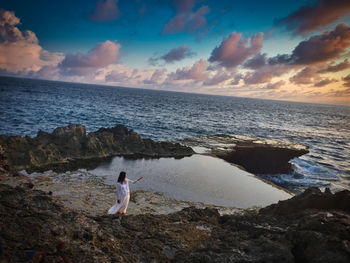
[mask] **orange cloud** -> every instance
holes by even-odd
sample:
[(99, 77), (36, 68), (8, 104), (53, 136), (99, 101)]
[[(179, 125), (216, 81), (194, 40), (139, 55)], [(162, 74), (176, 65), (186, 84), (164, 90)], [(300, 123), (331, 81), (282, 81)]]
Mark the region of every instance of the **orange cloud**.
[(0, 69), (12, 73), (26, 73), (39, 71), (43, 66), (55, 65), (64, 58), (61, 53), (52, 53), (45, 50), (39, 45), (36, 35), (31, 30), (20, 31), (17, 26), (20, 24), (20, 19), (16, 17), (14, 13), (0, 8)]
[(175, 73), (174, 72), (169, 74), (169, 79), (176, 80), (196, 80), (200, 81), (208, 79), (209, 73), (207, 72), (208, 64), (204, 59), (201, 59), (195, 63), (192, 67), (185, 67), (181, 69), (177, 69)]
[(330, 65), (326, 68), (319, 71), (319, 73), (336, 72), (342, 71), (350, 67), (350, 62), (349, 64), (348, 59), (345, 59), (344, 61), (338, 64), (334, 65)]

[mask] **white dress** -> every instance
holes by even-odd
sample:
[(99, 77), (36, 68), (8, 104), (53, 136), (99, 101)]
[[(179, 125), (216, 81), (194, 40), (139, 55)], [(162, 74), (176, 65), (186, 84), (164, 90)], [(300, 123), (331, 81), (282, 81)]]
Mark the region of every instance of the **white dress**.
[[(116, 191), (117, 199), (113, 207), (112, 207), (108, 210), (108, 214), (114, 214), (118, 212), (121, 213), (126, 213), (130, 197), (129, 183), (134, 183), (135, 181), (128, 179), (126, 179), (126, 183), (124, 184), (122, 184), (118, 182), (116, 185)], [(118, 200), (120, 200), (120, 203), (118, 203)]]

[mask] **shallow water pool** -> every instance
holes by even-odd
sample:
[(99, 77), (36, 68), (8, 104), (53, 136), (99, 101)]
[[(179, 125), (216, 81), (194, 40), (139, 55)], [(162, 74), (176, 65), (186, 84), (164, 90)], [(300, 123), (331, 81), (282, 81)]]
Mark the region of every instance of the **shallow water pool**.
[(105, 183), (110, 184), (115, 184), (120, 171), (127, 171), (127, 177), (134, 180), (142, 175), (144, 179), (138, 183), (131, 186), (131, 191), (136, 190), (145, 190), (164, 193), (165, 195), (178, 200), (183, 200), (195, 202), (200, 202), (222, 206), (245, 208), (256, 206), (265, 206), (291, 197), (290, 194), (272, 185), (266, 183), (253, 175), (242, 170), (220, 159), (204, 155), (195, 154), (193, 156), (180, 159), (169, 158), (153, 159), (142, 159), (132, 160), (121, 157), (115, 157), (109, 164), (105, 164), (88, 172), (98, 176), (105, 177)]

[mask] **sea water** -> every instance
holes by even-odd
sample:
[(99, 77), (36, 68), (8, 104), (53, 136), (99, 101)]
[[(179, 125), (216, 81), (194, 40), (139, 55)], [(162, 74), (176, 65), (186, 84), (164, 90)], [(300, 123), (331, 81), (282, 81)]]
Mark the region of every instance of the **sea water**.
[(177, 140), (185, 138), (217, 134), (232, 134), (293, 142), (309, 146), (310, 153), (291, 160), (294, 170), (291, 174), (259, 175), (279, 185), (297, 193), (310, 186), (329, 187), (334, 191), (350, 188), (350, 107), (254, 99), (196, 94), (140, 89), (25, 79), (4, 77), (0, 77), (0, 134), (7, 135), (36, 136), (38, 130), (52, 132), (57, 126), (65, 126), (71, 123), (82, 124), (86, 126), (88, 132), (96, 130), (101, 127), (111, 127), (117, 124), (122, 124), (134, 130), (142, 136), (156, 140)]

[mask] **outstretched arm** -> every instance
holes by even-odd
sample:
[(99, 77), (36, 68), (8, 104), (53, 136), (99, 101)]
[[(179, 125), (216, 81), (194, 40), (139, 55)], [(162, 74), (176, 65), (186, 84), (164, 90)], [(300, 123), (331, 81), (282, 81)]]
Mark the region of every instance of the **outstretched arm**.
[(135, 180), (137, 181), (133, 181), (130, 183), (134, 184), (143, 179), (143, 176), (140, 176), (139, 179)]

